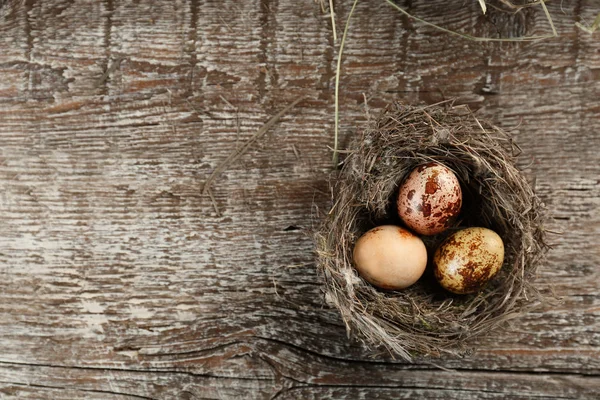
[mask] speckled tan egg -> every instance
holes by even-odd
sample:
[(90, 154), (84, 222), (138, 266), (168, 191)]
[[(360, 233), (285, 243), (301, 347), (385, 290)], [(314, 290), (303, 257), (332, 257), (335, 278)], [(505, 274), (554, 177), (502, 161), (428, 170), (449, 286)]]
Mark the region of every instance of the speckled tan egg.
[(359, 238), (354, 248), (353, 257), (355, 267), (363, 278), (372, 284), (380, 288), (394, 290), (407, 288), (413, 284), (423, 275), (427, 262), (427, 252), (423, 241), (412, 233), (404, 228), (392, 225), (385, 225), (371, 229)]
[(398, 215), (409, 228), (422, 235), (432, 235), (442, 232), (451, 226), (460, 212), (462, 204), (462, 193), (459, 181), (454, 173), (444, 165), (437, 163), (428, 163), (415, 168), (404, 181), (399, 189), (397, 203)]
[(439, 246), (434, 255), (433, 261), (435, 277), (442, 287), (456, 294), (465, 294), (477, 292), (500, 270), (504, 259), (504, 244), (499, 235), (493, 231), (485, 228), (474, 227), (461, 230), (451, 235)]

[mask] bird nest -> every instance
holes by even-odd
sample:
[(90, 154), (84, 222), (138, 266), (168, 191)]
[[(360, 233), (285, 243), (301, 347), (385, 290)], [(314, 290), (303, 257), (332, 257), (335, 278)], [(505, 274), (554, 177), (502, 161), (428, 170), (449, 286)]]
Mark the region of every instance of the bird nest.
[[(440, 356), (444, 354), (465, 354), (469, 349), (468, 340), (490, 331), (508, 319), (518, 317), (540, 297), (532, 285), (537, 267), (545, 253), (543, 222), (544, 207), (514, 163), (519, 150), (507, 133), (487, 122), (476, 118), (466, 106), (454, 106), (450, 103), (417, 107), (397, 103), (391, 105), (354, 139), (340, 171), (332, 185), (333, 205), (316, 234), (318, 267), (325, 284), (326, 300), (339, 310), (349, 332), (373, 348), (383, 348), (408, 360), (418, 355)], [(361, 235), (375, 226), (385, 224), (402, 224), (395, 212), (395, 198), (398, 186), (416, 166), (433, 161), (444, 164), (454, 172), (460, 181), (463, 193), (463, 208), (455, 226), (442, 234), (422, 238), (427, 246), (430, 260), (437, 245), (451, 233), (468, 226), (486, 227), (498, 233), (504, 241), (505, 255), (503, 267), (481, 292), (471, 295), (456, 295), (445, 291), (436, 283), (430, 264), (422, 278), (411, 287), (398, 291), (387, 291), (376, 288), (361, 278), (353, 266), (352, 258), (353, 246)]]

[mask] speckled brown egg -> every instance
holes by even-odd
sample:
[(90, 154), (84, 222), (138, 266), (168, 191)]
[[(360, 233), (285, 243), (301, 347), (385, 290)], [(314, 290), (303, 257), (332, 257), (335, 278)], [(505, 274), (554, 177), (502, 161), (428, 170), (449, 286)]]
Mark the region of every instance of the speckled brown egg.
[(504, 247), (502, 239), (493, 231), (485, 228), (474, 227), (461, 230), (451, 235), (439, 246), (434, 255), (433, 261), (435, 277), (442, 287), (456, 294), (465, 294), (477, 292), (500, 270), (504, 259)]
[(427, 263), (427, 252), (423, 240), (404, 228), (392, 225), (384, 225), (372, 229), (359, 238), (354, 248), (353, 254), (354, 266), (363, 278), (377, 287), (390, 290), (403, 289), (412, 285), (420, 278), (424, 271)]
[(432, 235), (442, 232), (452, 225), (461, 210), (462, 200), (462, 193), (459, 181), (453, 172), (445, 166), (438, 163), (430, 163), (419, 166), (412, 171), (399, 188), (397, 203), (397, 208), (399, 216), (409, 228), (422, 235)]

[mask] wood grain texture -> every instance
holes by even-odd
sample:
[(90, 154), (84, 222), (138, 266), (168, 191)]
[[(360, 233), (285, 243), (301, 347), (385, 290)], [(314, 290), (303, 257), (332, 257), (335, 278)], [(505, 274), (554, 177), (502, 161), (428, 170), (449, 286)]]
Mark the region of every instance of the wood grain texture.
[[(345, 144), (365, 120), (393, 100), (435, 102), (452, 96), (514, 133), (524, 153), (521, 165), (550, 209), (553, 248), (538, 278), (539, 287), (562, 298), (558, 305), (548, 305), (479, 341), (474, 355), (464, 359), (419, 360), (411, 364), (365, 350), (347, 337), (340, 316), (325, 303), (315, 269), (310, 232), (318, 212), (329, 208), (330, 147), (333, 142), (333, 84), (336, 52), (329, 19), (313, 1), (273, 0), (232, 1), (0, 0), (0, 386), (1, 399), (147, 399), (328, 398), (595, 399), (600, 391), (600, 247), (600, 117), (600, 49), (597, 38), (576, 28), (574, 22), (592, 21), (599, 10), (597, 1), (548, 2), (560, 37), (533, 43), (476, 43), (453, 38), (403, 18), (382, 1), (360, 1), (349, 31), (341, 83), (341, 143)], [(432, 22), (484, 36), (548, 34), (550, 29), (541, 10), (533, 8), (514, 15), (491, 10), (483, 17), (478, 2), (399, 1), (399, 5)], [(268, 136), (224, 173), (212, 188), (220, 214), (201, 192), (205, 178), (241, 143), (252, 136), (269, 117), (300, 96), (310, 97), (281, 120)], [(338, 28), (349, 12), (351, 1), (336, 1)]]

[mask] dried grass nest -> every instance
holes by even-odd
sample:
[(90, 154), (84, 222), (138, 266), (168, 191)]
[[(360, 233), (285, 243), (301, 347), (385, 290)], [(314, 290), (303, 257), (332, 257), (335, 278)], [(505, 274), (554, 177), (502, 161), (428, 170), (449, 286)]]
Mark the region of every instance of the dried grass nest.
[[(391, 105), (353, 140), (341, 170), (332, 183), (333, 205), (316, 234), (317, 265), (325, 284), (326, 300), (338, 308), (350, 334), (373, 348), (386, 349), (392, 354), (410, 360), (415, 356), (440, 356), (447, 353), (461, 355), (469, 351), (468, 340), (488, 332), (506, 320), (517, 317), (529, 307), (539, 302), (540, 296), (531, 283), (546, 249), (543, 226), (545, 209), (525, 178), (514, 165), (519, 150), (507, 133), (487, 122), (476, 118), (466, 106), (455, 106), (450, 102), (427, 106), (409, 106), (397, 103)], [(505, 262), (500, 272), (481, 292), (471, 295), (454, 295), (441, 289), (433, 277), (430, 265), (418, 283), (401, 291), (384, 291), (371, 286), (358, 275), (352, 264), (352, 252), (355, 241), (370, 228), (385, 223), (401, 224), (395, 213), (395, 192), (405, 176), (416, 166), (431, 161), (441, 162), (454, 171), (460, 180), (463, 191), (463, 208), (456, 227), (434, 237), (423, 237), (431, 257), (436, 246), (449, 234), (467, 226), (483, 226), (496, 231), (505, 242)]]

